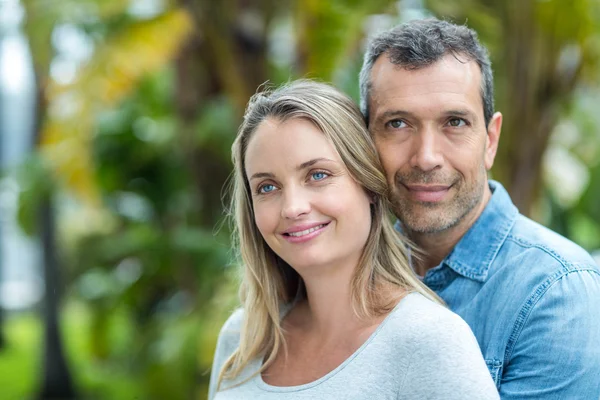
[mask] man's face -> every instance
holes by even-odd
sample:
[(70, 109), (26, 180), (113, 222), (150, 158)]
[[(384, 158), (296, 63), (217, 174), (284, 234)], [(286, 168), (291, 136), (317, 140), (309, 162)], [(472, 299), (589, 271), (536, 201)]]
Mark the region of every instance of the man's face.
[(417, 70), (402, 69), (390, 62), (385, 54), (376, 61), (371, 74), (372, 86), (369, 103), (370, 116), (369, 129), (373, 135), (388, 179), (394, 212), (409, 231), (425, 234), (441, 232), (455, 226), (465, 219), (476, 218), (482, 207), (482, 201), (487, 193), (487, 171), (491, 168), (496, 152), (502, 117), (498, 112), (491, 121), (489, 134), (484, 119), (481, 92), (481, 75), (479, 67), (474, 61), (460, 62), (452, 54), (431, 65)]

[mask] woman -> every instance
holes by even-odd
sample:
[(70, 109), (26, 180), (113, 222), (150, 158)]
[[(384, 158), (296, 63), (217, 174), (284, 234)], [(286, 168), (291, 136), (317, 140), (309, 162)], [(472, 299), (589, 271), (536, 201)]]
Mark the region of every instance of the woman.
[(240, 293), (243, 307), (232, 315), (222, 328), (213, 365), (209, 395), (210, 399), (409, 399), (416, 398), (497, 399), (498, 395), (473, 335), (464, 321), (441, 305), (439, 299), (416, 278), (407, 262), (406, 245), (393, 229), (387, 213), (386, 183), (376, 151), (357, 108), (349, 98), (328, 85), (307, 81), (298, 81), (271, 92), (259, 93), (251, 99), (233, 148), (234, 188), (232, 207), (244, 272)]

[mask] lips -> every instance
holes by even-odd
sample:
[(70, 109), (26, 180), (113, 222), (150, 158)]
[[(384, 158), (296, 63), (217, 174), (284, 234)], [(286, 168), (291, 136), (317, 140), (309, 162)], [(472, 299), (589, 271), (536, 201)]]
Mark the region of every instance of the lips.
[(304, 236), (317, 230), (322, 228), (326, 226), (326, 224), (323, 224), (304, 230), (296, 232), (290, 232), (285, 234), (294, 237), (299, 237)]
[(442, 200), (448, 192), (451, 186), (452, 185), (439, 185), (429, 184), (425, 185), (417, 184), (402, 184), (408, 191), (408, 195), (412, 198), (417, 201), (424, 202), (438, 202)]
[(306, 235), (315, 231), (321, 229), (329, 224), (329, 222), (323, 222), (325, 223), (306, 224), (299, 226), (293, 227), (283, 232), (283, 235), (295, 237), (300, 237)]
[(293, 243), (305, 242), (317, 236), (328, 226), (330, 222), (319, 223), (305, 224), (293, 227), (288, 229), (281, 234), (287, 240)]

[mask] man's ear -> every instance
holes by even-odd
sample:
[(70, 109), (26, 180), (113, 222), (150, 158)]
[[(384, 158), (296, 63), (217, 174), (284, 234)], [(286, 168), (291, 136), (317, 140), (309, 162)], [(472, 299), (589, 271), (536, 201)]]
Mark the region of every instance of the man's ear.
[(498, 147), (499, 140), (501, 132), (502, 122), (503, 118), (501, 112), (496, 112), (492, 117), (488, 125), (487, 130), (486, 144), (485, 155), (485, 167), (488, 171), (492, 168), (497, 151)]

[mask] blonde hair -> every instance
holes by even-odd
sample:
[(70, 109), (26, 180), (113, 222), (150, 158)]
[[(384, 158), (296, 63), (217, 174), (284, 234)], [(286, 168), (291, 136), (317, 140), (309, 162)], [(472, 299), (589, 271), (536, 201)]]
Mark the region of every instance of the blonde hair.
[(267, 90), (256, 94), (249, 101), (242, 124), (232, 147), (233, 171), (233, 194), (230, 211), (234, 224), (234, 240), (241, 257), (244, 272), (240, 293), (244, 314), (239, 347), (223, 365), (218, 381), (237, 378), (250, 361), (262, 355), (266, 358), (258, 374), (270, 365), (285, 344), (280, 318), (280, 310), (298, 295), (305, 296), (301, 276), (272, 251), (262, 237), (254, 221), (252, 198), (245, 170), (245, 155), (249, 140), (262, 122), (269, 118), (280, 122), (296, 118), (303, 118), (313, 123), (330, 140), (353, 179), (362, 186), (372, 199), (371, 213), (372, 221), (370, 232), (360, 260), (352, 280), (352, 305), (358, 317), (367, 318), (385, 314), (391, 310), (397, 301), (388, 291), (381, 290), (382, 286), (392, 286), (409, 291), (419, 292), (433, 301), (440, 302), (439, 298), (418, 279), (409, 266), (406, 250), (408, 242), (394, 229), (388, 214), (388, 187), (376, 149), (359, 110), (351, 99), (336, 89), (326, 84), (307, 80), (299, 80), (271, 91)]

